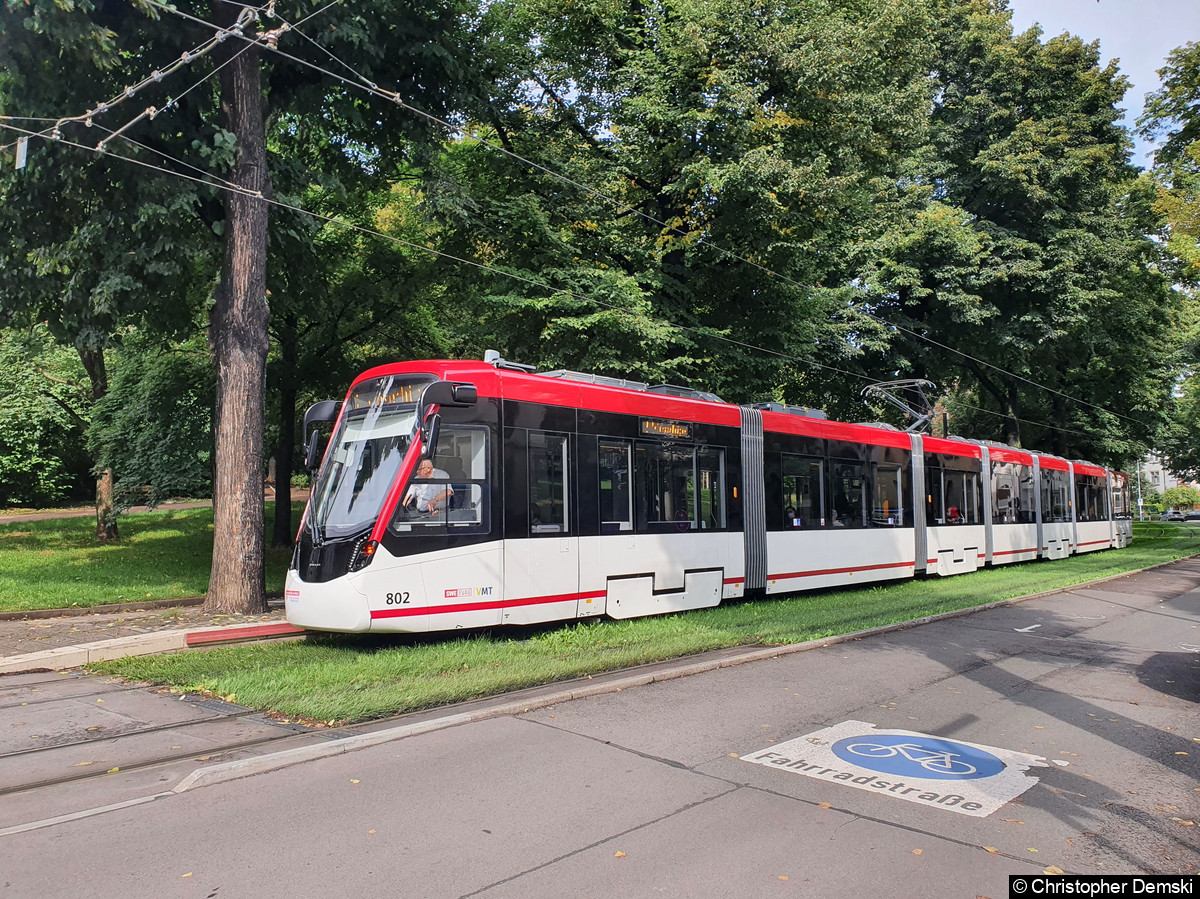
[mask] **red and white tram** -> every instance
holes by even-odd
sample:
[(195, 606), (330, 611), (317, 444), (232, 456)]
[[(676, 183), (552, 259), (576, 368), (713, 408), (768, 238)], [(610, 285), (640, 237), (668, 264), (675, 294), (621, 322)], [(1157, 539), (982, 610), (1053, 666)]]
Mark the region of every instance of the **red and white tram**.
[[(538, 373), (490, 354), (487, 361), (409, 361), (372, 369), (355, 380), (344, 402), (317, 403), (306, 416), (310, 466), (316, 461), (315, 421), (335, 422), (304, 518), (285, 589), (288, 621), (313, 630), (423, 632), (599, 617), (626, 618), (714, 606), (724, 599), (929, 575), (953, 575), (992, 565), (1126, 546), (1132, 533), (1127, 477), (1097, 466), (990, 444), (913, 435), (883, 426), (838, 423), (810, 410), (771, 404), (738, 407), (701, 392), (562, 371)], [(414, 486), (450, 496), (422, 510), (407, 501)], [(433, 478), (416, 478), (423, 456), (434, 462)]]

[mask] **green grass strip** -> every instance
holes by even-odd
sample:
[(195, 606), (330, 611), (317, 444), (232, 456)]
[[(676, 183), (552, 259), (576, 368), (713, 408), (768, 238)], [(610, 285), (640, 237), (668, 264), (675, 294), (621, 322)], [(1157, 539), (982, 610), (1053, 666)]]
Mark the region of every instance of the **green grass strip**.
[(1200, 528), (1156, 524), (1137, 527), (1134, 543), (1127, 549), (1093, 553), (1058, 561), (1011, 565), (959, 577), (910, 580), (893, 584), (745, 602), (658, 618), (566, 624), (513, 632), (499, 630), (466, 637), (326, 636), (295, 643), (250, 645), (163, 656), (134, 657), (88, 666), (95, 671), (216, 695), (241, 704), (286, 715), (329, 722), (359, 721), (462, 701), (726, 647), (749, 645), (780, 645), (842, 634), (1082, 583), (1159, 564), (1200, 552)]
[[(203, 596), (208, 588), (213, 544), (213, 513), (211, 507), (131, 513), (119, 517), (120, 540), (111, 544), (98, 544), (94, 536), (95, 520), (90, 517), (0, 523), (0, 611), (22, 611), (94, 606), (115, 603)], [(281, 592), (291, 550), (267, 550), (267, 592)], [(269, 522), (274, 504), (267, 503)]]

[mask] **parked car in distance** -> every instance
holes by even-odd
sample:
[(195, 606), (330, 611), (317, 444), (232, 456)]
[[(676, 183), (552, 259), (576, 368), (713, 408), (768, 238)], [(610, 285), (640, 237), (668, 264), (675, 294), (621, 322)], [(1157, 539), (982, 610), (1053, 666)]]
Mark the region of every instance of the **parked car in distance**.
[(1162, 515), (1160, 519), (1162, 521), (1185, 521), (1185, 516), (1183, 512), (1176, 510), (1169, 510)]
[(1190, 510), (1185, 513), (1184, 518), (1185, 521), (1200, 521), (1200, 510)]

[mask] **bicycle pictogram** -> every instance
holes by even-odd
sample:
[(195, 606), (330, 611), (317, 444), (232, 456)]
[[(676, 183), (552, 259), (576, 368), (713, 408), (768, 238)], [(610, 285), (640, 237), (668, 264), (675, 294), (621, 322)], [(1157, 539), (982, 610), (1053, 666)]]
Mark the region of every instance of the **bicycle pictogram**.
[(1004, 770), (1004, 762), (998, 757), (975, 746), (941, 738), (911, 733), (866, 733), (837, 740), (831, 747), (834, 754), (843, 761), (870, 770), (910, 778), (946, 780), (968, 780), (993, 776)]
[(899, 755), (918, 764), (927, 771), (963, 775), (969, 775), (978, 772), (976, 767), (964, 761), (959, 761), (956, 753), (927, 749), (915, 743), (896, 744), (891, 746), (873, 743), (855, 743), (845, 747), (847, 752), (869, 758), (884, 758)]

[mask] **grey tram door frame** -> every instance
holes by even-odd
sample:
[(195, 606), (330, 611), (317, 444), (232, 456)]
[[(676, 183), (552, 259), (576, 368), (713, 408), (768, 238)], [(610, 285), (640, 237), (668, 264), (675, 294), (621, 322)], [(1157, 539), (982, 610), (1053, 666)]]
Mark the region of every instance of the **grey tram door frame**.
[(928, 557), (928, 531), (924, 455), (922, 434), (910, 434), (913, 499), (914, 543), (914, 560), (916, 573), (927, 571)]
[(764, 449), (762, 414), (760, 410), (740, 406), (741, 420), (741, 462), (743, 493), (743, 522), (745, 573), (745, 591), (766, 589), (767, 573), (767, 541), (766, 537)]
[(992, 476), (989, 447), (985, 444), (981, 444), (981, 477), (983, 508), (983, 519), (985, 527), (985, 565), (989, 565), (993, 562), (994, 544), (993, 526), (994, 522), (994, 487)]
[(1042, 558), (1044, 545), (1042, 505), (1041, 472), (1040, 457), (1034, 452), (1032, 456), (1033, 464), (1033, 472), (1036, 516), (1037, 550), (1035, 558)]

